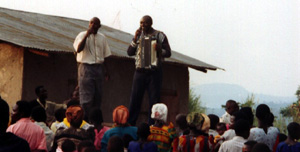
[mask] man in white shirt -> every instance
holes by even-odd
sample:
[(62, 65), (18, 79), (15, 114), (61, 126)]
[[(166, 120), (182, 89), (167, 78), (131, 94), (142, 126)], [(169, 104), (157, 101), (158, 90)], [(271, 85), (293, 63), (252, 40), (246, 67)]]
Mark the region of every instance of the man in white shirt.
[(223, 122), (230, 125), (231, 123), (231, 117), (233, 113), (239, 111), (239, 107), (237, 103), (235, 102), (237, 101), (232, 100), (228, 100), (226, 103), (226, 107), (225, 111), (226, 109), (225, 115), (224, 113), (220, 119), (220, 122)]
[(98, 33), (99, 28), (101, 27), (101, 23), (99, 18), (95, 17), (90, 20), (88, 30), (83, 32), (79, 33), (75, 40), (73, 45), (75, 50), (77, 53), (77, 62), (80, 63), (78, 69), (78, 80), (79, 90), (80, 102), (85, 112), (85, 120), (87, 120), (89, 114), (88, 112), (91, 107), (99, 107), (99, 109), (101, 105), (102, 91), (102, 86), (103, 72), (107, 80), (108, 76), (106, 68), (104, 64), (104, 59), (112, 54), (107, 42), (106, 37), (102, 33)]
[(221, 146), (219, 150), (219, 152), (241, 152), (245, 142), (248, 140), (245, 140), (249, 137), (250, 131), (250, 126), (247, 120), (241, 119), (242, 120), (238, 120), (235, 124), (235, 128), (234, 128), (236, 135), (233, 139), (226, 141), (225, 142), (221, 144)]

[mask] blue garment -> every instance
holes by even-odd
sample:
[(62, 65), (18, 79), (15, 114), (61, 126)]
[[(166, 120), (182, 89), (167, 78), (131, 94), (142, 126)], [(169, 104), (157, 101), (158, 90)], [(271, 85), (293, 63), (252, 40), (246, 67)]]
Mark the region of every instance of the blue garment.
[(286, 143), (284, 142), (280, 142), (282, 143), (279, 143), (277, 147), (276, 152), (300, 152), (300, 143), (298, 142), (297, 144), (290, 146)]
[(144, 143), (142, 149), (141, 148), (140, 144), (142, 143), (140, 142), (133, 141), (129, 143), (128, 151), (131, 152), (158, 152), (158, 148), (156, 144), (154, 142), (150, 142)]
[(126, 134), (130, 135), (131, 137), (132, 135), (133, 140), (137, 140), (138, 139), (137, 134), (137, 127), (132, 126), (129, 126), (125, 127), (118, 127), (112, 128), (105, 132), (105, 133), (101, 141), (101, 152), (107, 152), (107, 145), (110, 138), (110, 137), (117, 136), (121, 137), (121, 138)]

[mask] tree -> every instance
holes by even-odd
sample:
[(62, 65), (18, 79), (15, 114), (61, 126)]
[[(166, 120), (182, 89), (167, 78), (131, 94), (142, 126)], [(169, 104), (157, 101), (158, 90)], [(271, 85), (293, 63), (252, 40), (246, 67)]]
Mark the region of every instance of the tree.
[(200, 95), (196, 95), (193, 89), (190, 89), (189, 92), (189, 99), (188, 108), (189, 112), (196, 112), (205, 113), (206, 109), (202, 104), (202, 101), (200, 99)]
[(293, 121), (300, 123), (300, 86), (299, 86), (295, 94), (297, 97), (297, 101), (290, 105), (286, 107), (281, 109), (280, 113), (285, 117), (289, 117), (293, 119)]
[(250, 107), (254, 110), (256, 103), (258, 103), (258, 101), (255, 102), (255, 98), (254, 94), (251, 94), (251, 96), (248, 95), (244, 103), (239, 104), (241, 108), (242, 107)]

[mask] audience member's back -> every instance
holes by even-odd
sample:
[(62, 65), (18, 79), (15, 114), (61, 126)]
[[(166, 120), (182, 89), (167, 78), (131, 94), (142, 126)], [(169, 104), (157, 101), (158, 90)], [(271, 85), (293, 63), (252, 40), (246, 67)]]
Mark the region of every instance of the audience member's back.
[(139, 137), (139, 141), (133, 141), (129, 143), (128, 151), (129, 150), (131, 152), (158, 152), (158, 150), (157, 145), (153, 142), (151, 142), (147, 141), (147, 138), (150, 134), (150, 129), (148, 124), (147, 123), (143, 123), (139, 125), (137, 133)]
[(46, 138), (43, 129), (39, 126), (33, 123), (30, 119), (31, 109), (29, 103), (26, 101), (18, 101), (13, 108), (12, 117), (12, 119), (16, 120), (16, 123), (11, 125), (7, 128), (7, 132), (11, 132), (24, 139), (28, 142), (31, 150), (33, 151), (38, 150), (43, 151), (47, 151), (46, 140)]
[(267, 145), (263, 143), (258, 143), (256, 144), (255, 144), (251, 152), (271, 152), (271, 151)]
[(300, 138), (300, 126), (297, 122), (293, 122), (289, 124), (287, 128), (288, 132), (288, 137), (285, 141), (280, 143), (277, 147), (276, 152), (300, 152), (300, 143), (298, 142), (297, 142)]
[(117, 136), (112, 136), (109, 140), (108, 142), (107, 149), (108, 152), (124, 152), (124, 144), (121, 137)]
[(30, 148), (29, 145), (26, 140), (23, 139), (13, 134), (14, 133), (6, 132), (6, 131), (9, 121), (9, 107), (7, 103), (0, 97), (0, 152), (30, 152)]
[(47, 117), (45, 109), (39, 106), (38, 106), (34, 108), (33, 108), (31, 116), (31, 118), (36, 122), (34, 123), (41, 127), (44, 131), (46, 138), (46, 142), (48, 151), (52, 150), (51, 149), (52, 143), (54, 139), (54, 135), (55, 135), (53, 131), (46, 125), (46, 121)]
[(137, 128), (129, 125), (127, 122), (128, 116), (129, 116), (129, 112), (127, 108), (125, 106), (121, 105), (121, 106), (116, 107), (113, 112), (113, 117), (114, 127), (110, 129), (105, 132), (103, 137), (101, 141), (101, 152), (106, 152), (107, 150), (108, 142), (111, 137), (116, 136), (120, 137), (121, 138), (126, 134), (127, 134), (133, 137), (134, 140), (137, 140)]

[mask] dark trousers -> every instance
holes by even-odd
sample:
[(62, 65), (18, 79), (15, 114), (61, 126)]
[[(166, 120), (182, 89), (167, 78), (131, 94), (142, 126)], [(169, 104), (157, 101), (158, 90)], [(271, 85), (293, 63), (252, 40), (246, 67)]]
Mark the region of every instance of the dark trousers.
[(160, 94), (162, 82), (162, 70), (163, 69), (159, 68), (154, 71), (147, 70), (141, 71), (136, 70), (134, 75), (132, 89), (130, 101), (129, 112), (130, 113), (128, 121), (131, 125), (136, 125), (136, 122), (138, 118), (138, 116), (140, 112), (144, 94), (146, 89), (148, 91), (149, 101), (148, 120), (148, 124), (150, 125), (154, 123), (153, 119), (151, 119), (151, 109), (154, 104), (160, 102)]
[(100, 108), (101, 104), (102, 96), (102, 82), (103, 78), (102, 65), (100, 64), (87, 64), (81, 63), (79, 66), (78, 71), (79, 89), (80, 103), (82, 106), (84, 110), (84, 118), (87, 122), (88, 121), (89, 111), (91, 111), (91, 108), (94, 107)]

